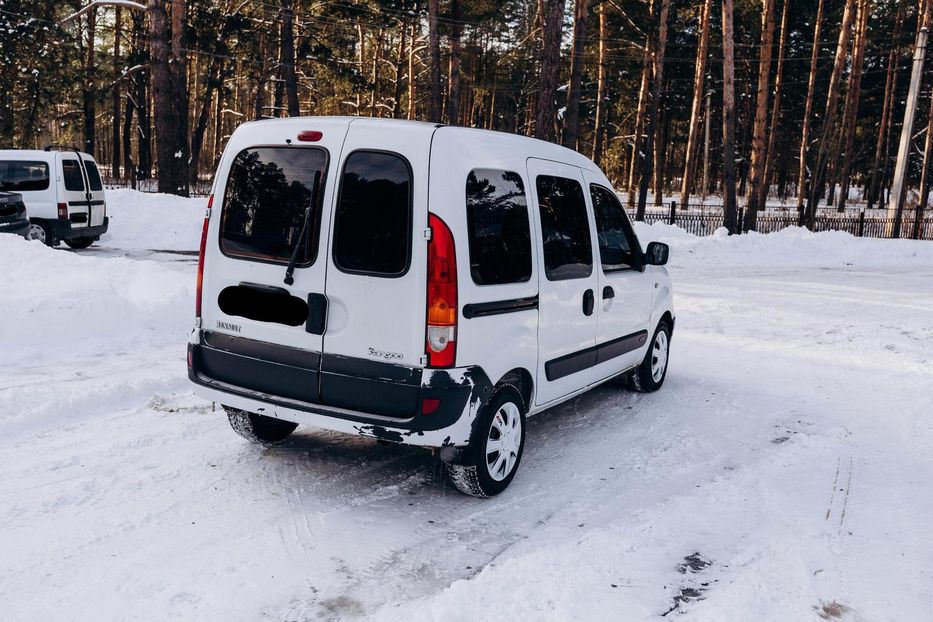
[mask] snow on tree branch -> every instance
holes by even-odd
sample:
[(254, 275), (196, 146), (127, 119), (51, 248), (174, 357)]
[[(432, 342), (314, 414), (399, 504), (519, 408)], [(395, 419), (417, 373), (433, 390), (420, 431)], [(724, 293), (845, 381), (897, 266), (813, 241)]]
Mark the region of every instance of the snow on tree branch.
[(116, 6), (145, 11), (147, 7), (144, 4), (130, 0), (93, 0), (92, 2), (70, 15), (61, 20), (59, 23), (64, 23), (76, 18), (93, 8), (100, 6)]

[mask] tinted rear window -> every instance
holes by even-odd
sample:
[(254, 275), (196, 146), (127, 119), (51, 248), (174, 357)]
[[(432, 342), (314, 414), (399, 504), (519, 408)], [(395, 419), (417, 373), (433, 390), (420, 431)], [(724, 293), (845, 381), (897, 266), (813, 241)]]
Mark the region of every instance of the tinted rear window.
[[(229, 255), (274, 262), (288, 262), (301, 231), (306, 209), (310, 206), (309, 230), (298, 256), (297, 265), (308, 266), (317, 256), (323, 192), (323, 181), (326, 176), (327, 154), (322, 148), (274, 147), (245, 149), (237, 155), (231, 167), (224, 196), (220, 243), (222, 251)], [(320, 172), (321, 186), (316, 203), (312, 205), (312, 191), (315, 175)]]
[(62, 159), (63, 176), (65, 187), (67, 191), (82, 191), (85, 189), (82, 175), (78, 161), (75, 159)]
[(518, 173), (503, 170), (477, 169), (469, 173), (466, 184), (466, 199), (471, 271), (473, 281), (479, 285), (486, 285), (522, 282), (530, 280), (532, 268), (530, 235), (527, 206), (523, 181)]
[(9, 191), (40, 191), (48, 188), (50, 181), (48, 164), (40, 161), (0, 161), (0, 190)]
[(85, 160), (84, 164), (87, 172), (90, 189), (93, 191), (99, 191), (103, 189), (102, 181), (97, 167), (95, 163), (90, 161)]
[(399, 276), (407, 272), (411, 243), (411, 172), (407, 162), (400, 155), (383, 152), (358, 151), (351, 154), (345, 162), (334, 226), (334, 263), (341, 271), (379, 276)]
[(536, 178), (536, 183), (541, 221), (546, 277), (552, 281), (589, 277), (592, 272), (592, 248), (585, 201), (582, 188), (579, 182), (568, 178), (541, 175)]

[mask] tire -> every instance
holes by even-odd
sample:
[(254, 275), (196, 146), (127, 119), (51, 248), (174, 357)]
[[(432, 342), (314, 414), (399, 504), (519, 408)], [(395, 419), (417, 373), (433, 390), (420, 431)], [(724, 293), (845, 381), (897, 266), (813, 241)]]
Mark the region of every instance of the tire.
[(281, 420), (240, 410), (232, 407), (224, 406), (230, 425), (237, 434), (252, 442), (260, 444), (272, 443), (284, 440), (298, 427), (296, 423)]
[[(462, 493), (481, 498), (494, 496), (505, 490), (514, 478), (520, 464), (525, 440), (525, 406), (519, 390), (510, 385), (504, 385), (494, 392), (475, 424), (471, 440), (458, 464), (447, 464), (448, 473), (454, 486)], [(489, 442), (505, 447), (497, 450), (490, 448)]]
[(39, 241), (48, 246), (53, 247), (57, 245), (57, 240), (55, 240), (48, 225), (41, 221), (35, 220), (37, 221), (31, 221), (26, 235), (26, 239)]
[(658, 324), (643, 361), (623, 378), (626, 388), (635, 391), (647, 393), (657, 391), (663, 384), (665, 379), (669, 361), (670, 329), (666, 321), (662, 321)]
[(94, 239), (90, 237), (77, 237), (79, 238), (66, 239), (64, 240), (65, 244), (71, 248), (76, 250), (85, 249), (89, 247), (94, 243)]

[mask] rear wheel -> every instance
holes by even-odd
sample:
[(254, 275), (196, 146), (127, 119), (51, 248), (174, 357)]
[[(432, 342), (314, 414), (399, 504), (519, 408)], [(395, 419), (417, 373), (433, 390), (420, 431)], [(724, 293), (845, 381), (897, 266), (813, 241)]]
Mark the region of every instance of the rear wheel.
[(90, 237), (77, 237), (79, 238), (65, 239), (64, 243), (73, 249), (83, 249), (87, 248), (93, 244), (94, 239)]
[(57, 242), (54, 239), (48, 226), (44, 223), (40, 221), (31, 221), (26, 238), (29, 240), (35, 240), (43, 243), (49, 246), (55, 246)]
[(666, 321), (661, 321), (658, 326), (643, 360), (639, 366), (625, 376), (624, 380), (626, 387), (632, 390), (642, 392), (652, 392), (658, 390), (662, 385), (665, 379), (669, 359), (670, 329)]
[(507, 488), (516, 474), (523, 452), (525, 433), (524, 403), (520, 393), (514, 387), (506, 385), (499, 388), (492, 396), (476, 422), (471, 440), (460, 463), (447, 465), (451, 481), (458, 490), (471, 496), (488, 497), (498, 494)]
[(253, 413), (230, 407), (224, 406), (230, 424), (234, 431), (244, 438), (255, 443), (270, 443), (285, 440), (297, 427), (296, 423), (281, 420)]

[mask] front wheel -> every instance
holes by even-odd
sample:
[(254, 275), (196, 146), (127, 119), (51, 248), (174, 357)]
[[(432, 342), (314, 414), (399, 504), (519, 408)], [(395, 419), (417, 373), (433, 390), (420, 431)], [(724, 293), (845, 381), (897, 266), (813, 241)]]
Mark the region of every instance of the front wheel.
[(666, 321), (661, 321), (658, 326), (643, 360), (637, 367), (624, 377), (625, 386), (632, 390), (642, 392), (652, 392), (658, 390), (665, 381), (669, 358), (670, 335), (671, 331)]
[(493, 394), (475, 424), (471, 440), (460, 463), (446, 465), (453, 485), (461, 492), (475, 497), (490, 497), (498, 494), (506, 489), (516, 474), (523, 452), (525, 432), (524, 402), (519, 392), (513, 386), (503, 386)]
[(76, 238), (66, 239), (64, 241), (70, 248), (78, 250), (83, 249), (90, 247), (93, 243), (94, 239), (90, 237), (80, 237)]
[(237, 434), (254, 443), (271, 443), (283, 440), (289, 436), (297, 427), (296, 423), (281, 420), (253, 413), (230, 407), (224, 406), (230, 425)]

